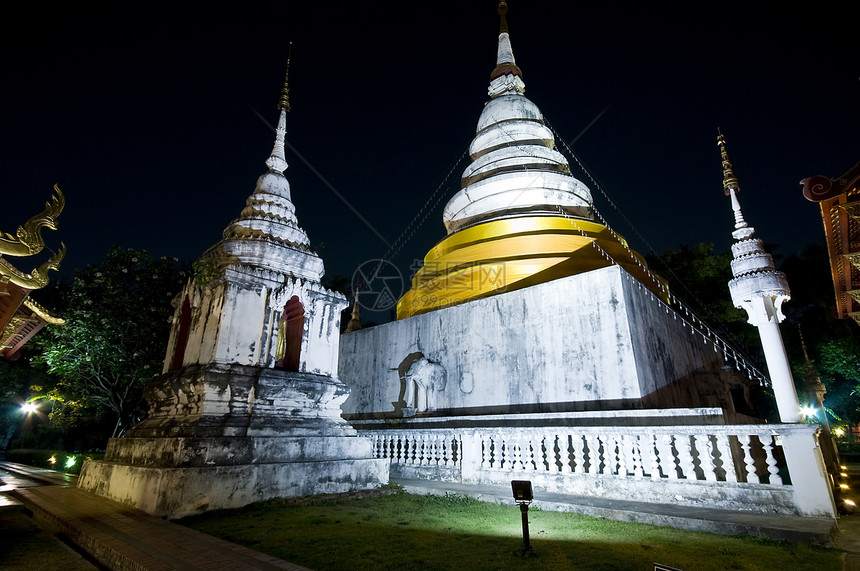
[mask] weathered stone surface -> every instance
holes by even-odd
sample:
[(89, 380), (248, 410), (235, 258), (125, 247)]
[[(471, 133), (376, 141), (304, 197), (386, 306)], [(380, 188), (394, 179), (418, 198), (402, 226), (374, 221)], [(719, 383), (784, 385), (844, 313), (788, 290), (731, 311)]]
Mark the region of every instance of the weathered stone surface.
[(295, 497), (375, 488), (378, 484), (388, 482), (388, 461), (373, 459), (351, 459), (220, 466), (161, 468), (134, 466), (109, 462), (87, 462), (82, 470), (78, 486), (99, 495), (161, 517), (175, 519), (215, 509), (239, 508), (250, 503), (276, 497)]
[(128, 432), (130, 437), (202, 437), (296, 435), (353, 435), (354, 431), (340, 418), (340, 405), (347, 397), (348, 389), (343, 383), (329, 376), (237, 365), (192, 366), (162, 376), (146, 388), (145, 395), (150, 404), (150, 415)]
[(623, 408), (720, 406), (732, 410), (727, 383), (720, 376), (723, 358), (648, 290), (617, 265), (601, 269), (343, 335), (340, 344), (339, 376), (351, 389), (343, 408), (347, 418), (403, 417), (410, 366), (418, 359), (425, 359), (445, 371), (445, 388), (437, 387), (431, 400), (439, 413), (501, 413)]
[(361, 436), (340, 416), (340, 406), (349, 392), (344, 384), (329, 376), (236, 365), (190, 366), (162, 376), (148, 387), (145, 394), (151, 405), (149, 417), (129, 431), (128, 437), (110, 440), (104, 461), (89, 461), (84, 466), (78, 485), (87, 490), (156, 515), (176, 518), (211, 509), (230, 508), (269, 498), (297, 496), (372, 488), (388, 481), (388, 461), (374, 458), (370, 440)]

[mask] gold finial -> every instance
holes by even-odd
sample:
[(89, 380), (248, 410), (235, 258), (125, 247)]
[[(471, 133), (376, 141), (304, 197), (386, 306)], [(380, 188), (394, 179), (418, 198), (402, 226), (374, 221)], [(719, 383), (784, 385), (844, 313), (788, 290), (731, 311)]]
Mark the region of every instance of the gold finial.
[(355, 298), (353, 307), (351, 317), (347, 325), (346, 332), (349, 333), (363, 329), (360, 320), (359, 305), (359, 293), (356, 289)]
[(506, 19), (506, 14), (508, 10), (507, 4), (505, 0), (500, 0), (498, 7), (498, 12), (500, 16), (500, 26), (499, 33), (508, 33), (508, 29)]
[(289, 112), (291, 108), (289, 101), (289, 86), (288, 82), (289, 78), (289, 71), (291, 55), (292, 42), (290, 42), (289, 46), (285, 77), (284, 83), (278, 105), (278, 110), (282, 109)]
[(725, 146), (725, 138), (718, 127), (718, 134), (717, 143), (720, 148), (723, 171), (723, 180), (724, 192), (728, 197), (730, 194), (730, 189), (732, 189), (736, 192), (740, 192), (738, 181), (733, 172), (732, 166), (729, 160)]

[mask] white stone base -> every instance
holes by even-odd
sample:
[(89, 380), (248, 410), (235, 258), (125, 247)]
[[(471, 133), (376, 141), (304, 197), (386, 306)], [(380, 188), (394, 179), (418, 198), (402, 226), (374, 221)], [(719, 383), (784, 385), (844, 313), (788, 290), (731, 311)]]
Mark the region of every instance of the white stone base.
[(79, 481), (79, 487), (112, 500), (160, 517), (175, 519), (216, 509), (238, 508), (255, 502), (278, 497), (299, 497), (328, 493), (337, 493), (374, 488), (388, 481), (389, 461), (374, 459), (314, 461), (271, 464), (174, 468), (155, 468), (134, 466), (102, 461), (89, 461), (84, 464)]
[(369, 439), (359, 435), (340, 415), (340, 405), (349, 393), (344, 384), (329, 376), (234, 365), (212, 365), (204, 367), (190, 367), (164, 375), (148, 386), (145, 393), (150, 405), (149, 417), (128, 432), (128, 437), (110, 440), (104, 460), (84, 463), (78, 486), (83, 489), (149, 513), (173, 519), (214, 509), (235, 508), (274, 497), (294, 497), (369, 489), (388, 482), (388, 460), (374, 458)]

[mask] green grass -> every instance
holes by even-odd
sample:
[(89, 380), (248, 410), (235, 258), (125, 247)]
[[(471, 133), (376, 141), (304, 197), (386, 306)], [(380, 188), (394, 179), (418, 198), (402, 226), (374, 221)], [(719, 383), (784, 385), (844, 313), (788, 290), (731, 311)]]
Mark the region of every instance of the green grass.
[(0, 570), (55, 571), (59, 569), (66, 571), (90, 570), (94, 568), (75, 553), (63, 545), (55, 538), (37, 526), (21, 507), (8, 506), (0, 508), (0, 559)]
[(529, 527), (534, 554), (523, 557), (521, 518), (518, 507), (492, 504), (456, 496), (438, 497), (396, 493), (371, 497), (319, 498), (301, 501), (275, 500), (254, 504), (243, 509), (217, 511), (181, 520), (182, 524), (314, 570), (509, 570), (651, 570), (655, 562), (688, 571), (729, 570), (813, 569), (820, 571), (841, 569), (841, 551), (744, 537), (732, 537), (588, 517), (576, 514), (529, 510)]

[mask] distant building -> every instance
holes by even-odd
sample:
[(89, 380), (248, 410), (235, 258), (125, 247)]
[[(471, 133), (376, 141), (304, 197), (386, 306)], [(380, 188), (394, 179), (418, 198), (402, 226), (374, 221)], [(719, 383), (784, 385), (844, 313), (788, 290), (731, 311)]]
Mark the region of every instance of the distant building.
[(31, 292), (45, 287), (49, 283), (48, 272), (57, 269), (65, 254), (65, 246), (61, 243), (59, 250), (48, 260), (28, 273), (23, 272), (9, 262), (7, 257), (30, 257), (40, 253), (46, 247), (41, 235), (41, 229), (45, 227), (56, 230), (57, 220), (65, 205), (65, 198), (56, 185), (55, 194), (42, 212), (32, 217), (18, 228), (14, 236), (0, 231), (0, 360), (13, 361), (20, 357), (22, 347), (47, 324), (63, 324), (64, 320), (51, 316), (47, 310), (28, 297)]
[(836, 317), (843, 319), (851, 317), (860, 325), (860, 161), (844, 174), (835, 178), (829, 178), (825, 176), (812, 176), (801, 181), (804, 196), (807, 200), (819, 203), (828, 249), (836, 303)]

